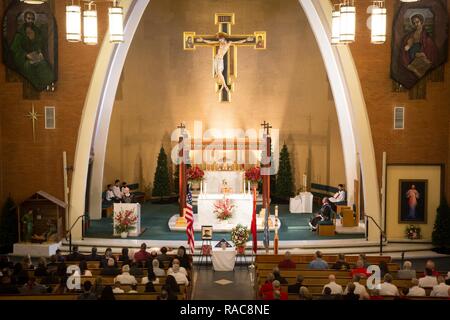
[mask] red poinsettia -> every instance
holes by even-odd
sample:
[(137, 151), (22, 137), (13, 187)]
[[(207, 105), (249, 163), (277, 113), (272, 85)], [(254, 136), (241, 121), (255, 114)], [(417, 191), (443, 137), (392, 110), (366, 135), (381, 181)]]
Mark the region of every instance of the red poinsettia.
[(204, 176), (204, 171), (197, 166), (196, 166), (188, 169), (186, 175), (187, 173), (187, 179), (190, 180), (202, 180)]
[(246, 179), (253, 182), (257, 182), (261, 180), (261, 178), (260, 167), (254, 167), (247, 170), (246, 169), (245, 175)]
[(128, 232), (136, 228), (136, 224), (138, 219), (137, 215), (134, 212), (134, 210), (121, 210), (121, 211), (117, 213), (114, 217), (115, 223), (115, 228), (117, 233)]

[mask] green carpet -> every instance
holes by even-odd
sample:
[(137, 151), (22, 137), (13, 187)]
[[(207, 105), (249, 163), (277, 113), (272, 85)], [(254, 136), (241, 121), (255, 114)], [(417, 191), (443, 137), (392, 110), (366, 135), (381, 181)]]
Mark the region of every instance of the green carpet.
[[(149, 240), (186, 240), (186, 232), (171, 232), (168, 226), (168, 221), (170, 217), (178, 212), (178, 204), (154, 204), (147, 202), (141, 206), (141, 229), (147, 228), (139, 237), (128, 237), (133, 238)], [(279, 205), (279, 218), (281, 222), (281, 227), (279, 231), (279, 240), (319, 240), (364, 238), (364, 234), (354, 234), (348, 235), (338, 234), (334, 236), (326, 237), (323, 236), (319, 237), (315, 232), (309, 231), (308, 222), (312, 214), (290, 214), (288, 205)], [(112, 234), (113, 230), (112, 223), (112, 218), (103, 218), (99, 220), (91, 220), (90, 227), (86, 232), (86, 237), (97, 238), (114, 238)], [(218, 232), (213, 234), (213, 240), (217, 241), (223, 239), (230, 240), (230, 233), (220, 233)], [(263, 241), (263, 232), (261, 231), (257, 236), (259, 241)], [(196, 240), (200, 238), (200, 233), (196, 231), (195, 236)], [(270, 239), (273, 240), (274, 232), (270, 232)], [(193, 211), (196, 212), (196, 206)]]

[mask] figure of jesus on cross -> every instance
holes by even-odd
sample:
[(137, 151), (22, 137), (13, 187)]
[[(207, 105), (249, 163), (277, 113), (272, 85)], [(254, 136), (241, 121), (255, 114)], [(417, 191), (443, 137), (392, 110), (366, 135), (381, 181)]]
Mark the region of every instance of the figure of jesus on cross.
[(250, 41), (248, 42), (254, 41), (254, 37), (249, 37), (246, 39), (235, 41), (227, 40), (228, 35), (224, 32), (218, 32), (217, 35), (218, 41), (207, 40), (202, 38), (198, 38), (198, 42), (203, 42), (207, 44), (215, 45), (219, 45), (218, 50), (214, 58), (213, 67), (214, 65), (214, 76), (218, 82), (221, 86), (220, 90), (225, 89), (229, 94), (230, 90), (223, 75), (224, 67), (224, 57), (227, 52), (232, 44), (241, 44)]

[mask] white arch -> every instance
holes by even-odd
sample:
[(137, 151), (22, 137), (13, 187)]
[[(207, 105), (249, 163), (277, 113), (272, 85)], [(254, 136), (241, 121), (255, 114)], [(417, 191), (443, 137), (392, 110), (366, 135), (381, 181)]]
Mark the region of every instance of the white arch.
[[(350, 50), (346, 46), (331, 47), (329, 40), (330, 29), (331, 5), (328, 0), (299, 0), (309, 21), (319, 46), (329, 78), (335, 101), (340, 129), (344, 155), (347, 186), (349, 195), (353, 196), (353, 182), (357, 177), (357, 162), (360, 162), (364, 181), (364, 199), (366, 212), (374, 217), (376, 221), (380, 222), (380, 208), (375, 158), (369, 121), (357, 71)], [(104, 164), (108, 132), (115, 94), (128, 50), (141, 17), (150, 0), (135, 0), (124, 5), (127, 17), (125, 28), (125, 42), (119, 45), (110, 44), (106, 36), (99, 53), (84, 107), (79, 132), (75, 158), (70, 205), (70, 220), (72, 224), (78, 216), (84, 213), (88, 165), (91, 148), (95, 154), (91, 179), (89, 211), (98, 215), (92, 218), (98, 218), (101, 211), (101, 198)], [(370, 226), (369, 233), (369, 240), (376, 240), (379, 236), (378, 230)], [(81, 238), (81, 225), (73, 229), (73, 238), (77, 239)]]

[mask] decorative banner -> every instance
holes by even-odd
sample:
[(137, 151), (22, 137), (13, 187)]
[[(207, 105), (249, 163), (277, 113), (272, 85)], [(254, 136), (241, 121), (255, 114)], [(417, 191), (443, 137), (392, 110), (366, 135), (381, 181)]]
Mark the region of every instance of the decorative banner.
[(448, 48), (448, 17), (446, 1), (438, 0), (423, 0), (419, 2), (401, 4), (396, 14), (393, 22), (392, 39), (391, 68), (391, 78), (399, 83), (407, 89), (411, 88), (428, 73), (447, 62)]
[(58, 37), (55, 19), (47, 2), (39, 5), (31, 5), (17, 1), (13, 1), (9, 6), (3, 19), (3, 35), (2, 39), (3, 51), (3, 62), (9, 68), (17, 72), (30, 82), (36, 90), (41, 91), (53, 86), (57, 79), (58, 67), (58, 50), (57, 41)]

